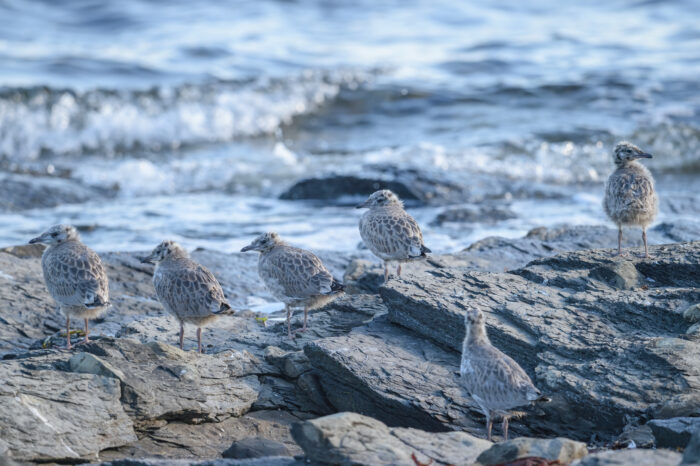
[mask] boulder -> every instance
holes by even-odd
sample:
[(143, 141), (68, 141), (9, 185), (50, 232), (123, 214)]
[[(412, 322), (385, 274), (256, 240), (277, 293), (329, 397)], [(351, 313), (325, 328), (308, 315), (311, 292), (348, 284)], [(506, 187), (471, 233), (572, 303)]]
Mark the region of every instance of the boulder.
[(477, 459), (479, 463), (487, 465), (496, 464), (509, 463), (521, 458), (530, 457), (534, 457), (543, 458), (550, 461), (559, 461), (562, 463), (568, 463), (586, 456), (588, 452), (586, 444), (565, 438), (560, 437), (551, 439), (542, 439), (521, 437), (500, 443), (494, 445), (480, 454)]
[(683, 453), (682, 463), (680, 464), (687, 465), (695, 465), (700, 464), (700, 430), (696, 430), (692, 435), (690, 440), (685, 449)]
[(292, 435), (305, 452), (307, 459), (319, 464), (350, 465), (376, 465), (385, 464), (414, 466), (419, 462), (440, 465), (473, 463), (479, 454), (491, 446), (490, 442), (473, 437), (464, 432), (432, 433), (406, 428), (391, 428), (375, 419), (357, 414), (344, 412), (296, 424), (292, 428)]
[(270, 457), (243, 459), (210, 459), (204, 460), (182, 459), (164, 459), (154, 458), (132, 459), (128, 458), (112, 461), (99, 463), (99, 466), (305, 466), (308, 464), (303, 460), (285, 456), (280, 457)]
[(677, 417), (668, 419), (655, 419), (648, 422), (647, 424), (651, 429), (656, 440), (656, 446), (666, 448), (685, 448), (694, 432), (700, 431), (700, 417)]
[[(464, 308), (479, 308), (486, 314), (489, 334), (495, 345), (518, 361), (552, 402), (526, 410), (530, 415), (511, 427), (518, 435), (556, 434), (587, 441), (594, 434), (613, 440), (623, 428), (625, 416), (644, 418), (648, 413), (672, 409), (682, 417), (684, 409), (695, 409), (695, 404), (679, 403), (696, 392), (700, 385), (697, 342), (681, 339), (688, 325), (681, 314), (687, 303), (700, 301), (700, 242), (652, 247), (653, 261), (636, 257), (612, 258), (608, 251), (595, 250), (572, 252), (533, 261), (525, 267), (508, 273), (475, 272), (464, 266), (453, 266), (441, 256), (411, 264), (401, 280), (391, 280), (380, 289), (392, 326), (380, 317), (346, 335), (313, 341), (304, 348), (330, 403), (338, 410), (349, 410), (371, 415), (391, 425), (436, 430), (464, 429), (483, 436), (483, 419), (469, 398), (461, 393), (458, 380), (459, 358), (464, 332)], [(616, 269), (618, 262), (626, 262), (638, 272), (638, 288), (621, 289), (591, 270)]]
[(460, 224), (460, 228), (463, 228), (464, 224), (476, 223), (483, 224), (493, 224), (518, 217), (509, 207), (505, 206), (483, 205), (467, 205), (469, 206), (454, 207), (446, 209), (437, 215), (431, 224), (439, 226), (449, 223), (456, 223)]
[(0, 437), (5, 444), (8, 453), (14, 460), (47, 462), (52, 461), (75, 461), (95, 457), (102, 449), (118, 447), (137, 440), (131, 419), (127, 415), (120, 401), (122, 394), (119, 382), (113, 378), (98, 375), (67, 372), (58, 369), (66, 364), (67, 355), (47, 353), (16, 360), (0, 361)]
[(599, 452), (589, 455), (578, 461), (573, 462), (570, 466), (677, 466), (681, 460), (681, 456), (679, 453), (667, 450), (623, 449), (625, 450), (612, 450)]
[(222, 456), (225, 458), (237, 458), (237, 459), (266, 457), (275, 456), (290, 456), (289, 450), (283, 443), (260, 437), (249, 437), (233, 442), (230, 448), (223, 452)]
[(115, 195), (113, 191), (101, 190), (84, 186), (73, 180), (58, 177), (38, 176), (19, 174), (0, 174), (0, 210), (16, 211), (34, 208), (51, 207), (67, 204), (84, 202)]
[(82, 352), (76, 354), (67, 362), (71, 371), (98, 375), (118, 380), (121, 385), (123, 405), (126, 411), (137, 423), (142, 424), (161, 419), (197, 423), (205, 421), (217, 421), (231, 416), (238, 417), (246, 413), (257, 399), (260, 388), (257, 376), (249, 374), (248, 369), (255, 366), (255, 361), (251, 361), (252, 355), (238, 352), (225, 353), (215, 356), (184, 352), (173, 346), (157, 342), (143, 344), (131, 339), (122, 338), (101, 340), (85, 345)]

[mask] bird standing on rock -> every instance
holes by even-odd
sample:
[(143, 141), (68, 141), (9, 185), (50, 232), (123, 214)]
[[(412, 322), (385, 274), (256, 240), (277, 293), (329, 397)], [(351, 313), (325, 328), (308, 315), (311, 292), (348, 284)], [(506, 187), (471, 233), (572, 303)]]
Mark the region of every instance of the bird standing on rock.
[(292, 307), (304, 305), (304, 319), (303, 328), (295, 332), (304, 332), (307, 328), (307, 321), (308, 311), (322, 306), (329, 302), (344, 290), (344, 286), (335, 279), (316, 255), (309, 251), (291, 246), (284, 242), (274, 231), (260, 235), (249, 245), (242, 248), (241, 252), (252, 251), (259, 251), (258, 271), (259, 275), (275, 298), (285, 303), (287, 329), (289, 338), (294, 340), (294, 335), (291, 331), (291, 325)]
[(99, 257), (95, 252), (82, 243), (76, 229), (69, 225), (55, 225), (39, 236), (30, 240), (29, 244), (42, 243), (48, 245), (42, 256), (42, 266), (44, 278), (48, 290), (66, 317), (67, 349), (71, 349), (70, 324), (70, 316), (84, 318), (85, 330), (84, 342), (89, 342), (89, 333), (88, 320), (97, 317), (110, 307), (107, 275)]
[(202, 353), (202, 342), (201, 333), (202, 327), (215, 321), (219, 315), (233, 313), (231, 306), (228, 304), (221, 286), (215, 277), (208, 269), (189, 258), (187, 253), (177, 242), (167, 240), (162, 242), (153, 250), (149, 256), (142, 258), (142, 262), (155, 264), (153, 283), (159, 300), (166, 310), (177, 318), (180, 324), (180, 349), (184, 348), (184, 323), (188, 322), (197, 326), (198, 353)]
[(652, 158), (652, 155), (644, 152), (638, 147), (628, 142), (621, 142), (615, 147), (613, 156), (614, 162), (617, 167), (607, 180), (603, 205), (607, 216), (618, 225), (618, 255), (622, 255), (622, 225), (641, 225), (645, 253), (645, 257), (649, 258), (646, 229), (654, 220), (658, 212), (658, 199), (654, 185), (654, 180), (649, 170), (636, 160), (643, 158)]
[(491, 440), (493, 417), (503, 416), (503, 425), (504, 439), (508, 440), (508, 419), (515, 414), (511, 409), (545, 399), (533, 384), (530, 378), (517, 363), (492, 345), (487, 335), (485, 327), (485, 317), (480, 310), (468, 310), (465, 316), (466, 335), (464, 340), (460, 370), (462, 384), (472, 397), (486, 417), (488, 440)]
[(404, 210), (403, 205), (396, 194), (389, 190), (375, 191), (364, 203), (358, 204), (357, 208), (370, 208), (362, 216), (359, 225), (360, 233), (364, 242), (374, 255), (384, 260), (384, 281), (388, 281), (389, 273), (389, 261), (398, 261), (397, 276), (401, 275), (401, 263), (413, 259), (424, 257), (432, 251), (424, 245), (421, 229), (415, 220)]

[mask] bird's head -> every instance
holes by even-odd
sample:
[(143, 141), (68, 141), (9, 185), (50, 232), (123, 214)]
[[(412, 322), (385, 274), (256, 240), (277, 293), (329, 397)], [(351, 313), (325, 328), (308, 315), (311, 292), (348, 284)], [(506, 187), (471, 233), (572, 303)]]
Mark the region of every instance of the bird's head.
[(264, 252), (269, 250), (273, 248), (278, 244), (282, 243), (282, 241), (278, 234), (274, 232), (267, 232), (257, 237), (253, 242), (246, 246), (241, 249), (241, 252), (252, 251), (257, 251)]
[(149, 263), (156, 264), (162, 261), (168, 257), (186, 257), (187, 255), (186, 251), (176, 242), (171, 240), (165, 240), (155, 247), (149, 255), (141, 259), (141, 263)]
[(613, 155), (614, 163), (619, 166), (622, 166), (641, 158), (652, 158), (652, 155), (641, 150), (640, 148), (633, 144), (628, 142), (620, 142), (615, 147)]
[(387, 206), (394, 205), (403, 206), (402, 202), (395, 193), (390, 190), (386, 189), (377, 191), (370, 195), (367, 200), (362, 203), (357, 205), (356, 208), (370, 208)]
[(49, 245), (54, 245), (73, 240), (79, 240), (80, 237), (76, 228), (70, 225), (60, 224), (51, 227), (39, 236), (34, 238), (29, 241), (29, 244), (41, 243)]
[(465, 326), (468, 328), (474, 326), (480, 326), (485, 323), (485, 319), (484, 315), (481, 310), (475, 309), (468, 309), (465, 315)]

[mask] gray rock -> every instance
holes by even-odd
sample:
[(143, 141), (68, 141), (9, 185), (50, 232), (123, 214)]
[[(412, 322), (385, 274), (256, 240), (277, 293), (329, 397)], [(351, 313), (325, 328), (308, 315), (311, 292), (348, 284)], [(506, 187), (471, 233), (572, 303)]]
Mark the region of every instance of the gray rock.
[(625, 427), (623, 432), (616, 440), (614, 446), (618, 448), (652, 448), (656, 445), (656, 440), (650, 427), (647, 425), (637, 426), (629, 425)]
[(290, 456), (289, 450), (283, 443), (260, 437), (251, 437), (235, 441), (230, 448), (223, 452), (222, 456), (225, 458), (234, 458), (238, 459), (253, 458), (276, 456)]
[(119, 401), (122, 395), (119, 382), (112, 378), (89, 374), (80, 374), (61, 371), (57, 368), (64, 364), (69, 355), (50, 354), (0, 362), (0, 436), (6, 444), (8, 454), (15, 460), (28, 461), (72, 461), (93, 457), (103, 449), (117, 447), (137, 440), (132, 423)]
[(414, 455), (418, 461), (437, 465), (473, 463), (479, 454), (491, 446), (491, 442), (479, 439), (462, 432), (438, 433), (429, 433), (415, 429), (401, 428), (390, 428), (375, 419), (354, 413), (340, 413), (296, 424), (292, 428), (292, 435), (310, 460), (322, 464), (353, 465), (376, 465), (385, 464), (415, 466)]
[(700, 464), (700, 431), (695, 430), (692, 435), (690, 440), (685, 449), (683, 453), (682, 463), (680, 464), (687, 465), (695, 465)]
[(651, 429), (656, 440), (656, 446), (666, 448), (684, 448), (690, 440), (693, 433), (700, 430), (700, 418), (696, 417), (678, 417), (669, 419), (655, 419), (648, 422), (647, 424)]
[(440, 213), (431, 224), (434, 225), (442, 225), (446, 223), (457, 223), (462, 224), (466, 223), (493, 224), (506, 220), (518, 217), (509, 207), (501, 206), (496, 206), (473, 205), (467, 206), (449, 208)]
[(257, 399), (260, 387), (257, 377), (249, 374), (248, 369), (255, 366), (255, 361), (250, 361), (253, 355), (238, 352), (224, 353), (214, 356), (184, 352), (173, 346), (155, 342), (144, 344), (126, 338), (97, 341), (84, 346), (82, 352), (74, 355), (68, 362), (70, 370), (74, 372), (89, 373), (117, 379), (121, 384), (125, 410), (140, 424), (160, 419), (189, 422), (216, 421), (232, 416), (237, 417), (246, 413)]
[(615, 450), (605, 451), (589, 455), (582, 459), (571, 464), (571, 466), (677, 466), (681, 460), (681, 456), (679, 453), (661, 449), (657, 450), (630, 449), (624, 450)]
[(569, 463), (575, 460), (582, 458), (588, 454), (587, 447), (585, 443), (575, 441), (562, 437), (550, 439), (542, 439), (521, 437), (500, 443), (494, 445), (479, 455), (477, 459), (479, 463), (488, 465), (495, 464), (509, 463), (517, 459), (528, 457), (538, 457), (553, 461), (557, 460), (563, 463)]
[(99, 463), (100, 466), (304, 466), (308, 463), (298, 458), (286, 457), (270, 457), (246, 459), (210, 459), (206, 460), (160, 459), (156, 458), (134, 459), (121, 459), (113, 461)]
[(683, 317), (690, 322), (696, 322), (700, 321), (700, 303), (697, 303), (687, 307), (683, 312)]
[[(700, 381), (697, 361), (698, 343), (680, 338), (688, 325), (680, 314), (688, 303), (700, 300), (700, 242), (652, 247), (653, 262), (632, 256), (626, 259), (612, 258), (607, 251), (577, 251), (534, 261), (526, 267), (510, 273), (474, 272), (463, 266), (450, 266), (450, 258), (438, 256), (432, 261), (414, 263), (400, 280), (391, 280), (380, 290), (391, 321), (416, 333), (409, 333), (377, 320), (346, 335), (312, 342), (304, 348), (329, 401), (337, 410), (351, 410), (374, 416), (391, 425), (416, 427), (428, 430), (463, 429), (476, 433), (483, 433), (482, 418), (471, 402), (460, 393), (456, 377), (464, 332), (463, 309), (468, 306), (483, 310), (493, 343), (521, 364), (544, 393), (552, 396), (553, 402), (526, 411), (530, 414), (522, 423), (514, 422), (513, 428), (518, 434), (532, 436), (546, 432), (588, 441), (593, 433), (612, 440), (622, 429), (625, 416), (643, 418), (652, 412), (698, 406), (678, 401), (698, 391)], [(643, 286), (630, 290), (618, 289), (589, 273), (593, 269), (612, 266), (626, 260), (636, 269)], [(425, 337), (438, 345), (426, 344)]]
[(0, 174), (0, 210), (16, 211), (34, 208), (51, 207), (59, 205), (83, 202), (115, 195), (113, 191), (99, 190), (84, 186), (73, 180), (55, 177), (12, 174)]

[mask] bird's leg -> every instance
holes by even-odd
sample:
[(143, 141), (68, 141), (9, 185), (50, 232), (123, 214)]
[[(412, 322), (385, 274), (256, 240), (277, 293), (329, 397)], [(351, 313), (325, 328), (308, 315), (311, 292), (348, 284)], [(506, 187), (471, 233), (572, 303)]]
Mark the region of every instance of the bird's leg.
[(184, 350), (184, 323), (182, 322), (180, 322), (180, 349), (183, 350)]
[(384, 283), (388, 282), (389, 275), (388, 262), (389, 261), (385, 261), (384, 264)]
[(85, 332), (84, 343), (88, 343), (90, 342), (89, 337), (89, 322), (87, 318), (84, 319), (85, 327)]
[(506, 416), (504, 416), (502, 424), (504, 439), (506, 442), (508, 439), (508, 432), (509, 418)]
[(493, 421), (490, 415), (487, 415), (487, 420), (486, 418), (487, 424), (487, 440), (490, 441), (492, 440), (492, 431)]
[(398, 262), (397, 271), (397, 277), (400, 277), (401, 273), (401, 262)]
[(308, 306), (307, 308), (305, 305), (304, 310), (304, 318), (303, 325), (302, 329), (299, 329), (294, 332), (305, 332), (307, 328)]
[(201, 331), (202, 331), (201, 327), (198, 327), (197, 331), (198, 347), (198, 353), (202, 353), (201, 335)]
[(288, 332), (288, 337), (293, 340), (295, 339), (295, 338), (291, 331), (291, 320), (292, 314), (290, 305), (285, 305), (286, 313), (286, 320)]
[(644, 245), (645, 254), (645, 258), (650, 258), (648, 251), (647, 239), (646, 228), (642, 228), (642, 237)]
[(619, 225), (618, 228), (619, 228), (618, 235), (618, 256), (622, 256), (622, 248), (621, 246), (623, 234), (622, 229), (622, 225)]
[(67, 343), (66, 347), (69, 351), (72, 347), (71, 343), (70, 324), (70, 317), (68, 314), (66, 317), (66, 323), (67, 339)]

